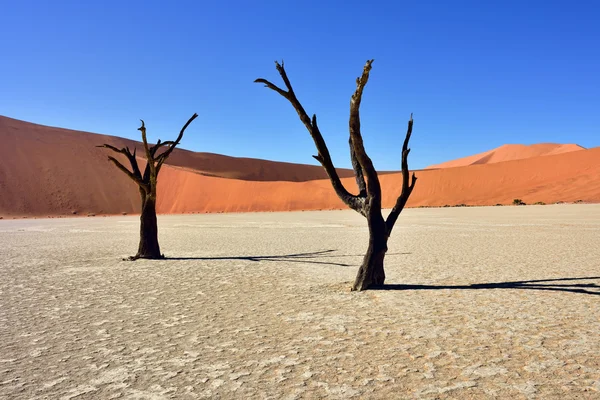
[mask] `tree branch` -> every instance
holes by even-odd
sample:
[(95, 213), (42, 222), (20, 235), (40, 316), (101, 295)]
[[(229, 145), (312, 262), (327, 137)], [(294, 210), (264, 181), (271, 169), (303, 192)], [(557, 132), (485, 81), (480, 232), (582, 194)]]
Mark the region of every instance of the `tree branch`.
[(143, 143), (147, 161), (147, 166), (150, 170), (151, 176), (156, 176), (155, 171), (154, 156), (150, 150), (147, 140), (145, 124), (143, 120), (140, 120), (142, 124), (140, 128), (137, 129), (141, 131), (141, 132)]
[(320, 162), (326, 171), (334, 189), (339, 198), (348, 206), (358, 212), (364, 215), (364, 198), (353, 195), (345, 189), (334, 166), (326, 144), (318, 127), (316, 115), (313, 116), (311, 120), (296, 96), (283, 65), (275, 61), (276, 68), (284, 82), (287, 92), (267, 80), (260, 78), (255, 80), (256, 83), (262, 83), (270, 89), (278, 93), (289, 101), (296, 111), (300, 119), (307, 129), (312, 137), (318, 151), (318, 155), (313, 157)]
[(190, 125), (192, 121), (198, 117), (198, 113), (194, 113), (192, 117), (190, 117), (186, 123), (182, 128), (177, 138), (173, 143), (173, 141), (169, 142), (170, 144), (167, 150), (159, 155), (156, 159), (158, 160), (157, 167), (157, 172), (161, 167), (162, 165), (170, 155), (175, 148), (180, 142), (186, 129)]
[(139, 185), (142, 189), (147, 190), (148, 188), (147, 184), (144, 183), (140, 178), (135, 175), (124, 166), (117, 160), (113, 157), (108, 155), (108, 159), (111, 161), (122, 171), (131, 179)]
[(157, 144), (153, 146), (154, 149), (154, 147), (158, 149), (159, 148), (165, 146), (169, 146), (173, 144), (175, 142), (173, 141), (168, 141), (162, 142), (159, 140)]
[(358, 161), (352, 142), (352, 138), (349, 138), (349, 143), (351, 160), (353, 168), (355, 173), (355, 177), (359, 191), (359, 197), (365, 197), (367, 193), (366, 189), (366, 185), (362, 169), (362, 167)]
[(115, 152), (119, 153), (126, 154), (126, 148), (120, 149), (108, 144), (104, 144), (102, 145), (98, 145), (94, 147), (103, 148), (107, 148)]
[(287, 91), (285, 91), (267, 80), (260, 78), (253, 81), (256, 83), (261, 83), (265, 84), (265, 86), (275, 91), (285, 98), (289, 100), (290, 99), (289, 94)]
[(396, 221), (403, 209), (415, 186), (417, 178), (413, 172), (412, 179), (409, 186), (409, 177), (410, 173), (408, 167), (408, 157), (410, 150), (408, 147), (409, 142), (412, 132), (413, 122), (413, 118), (411, 114), (405, 139), (403, 144), (402, 153), (402, 160), (401, 164), (402, 168), (402, 191), (386, 221), (388, 236), (390, 235)]
[[(360, 116), (359, 111), (363, 92), (368, 80), (373, 61), (372, 59), (367, 61), (363, 69), (362, 75), (356, 81), (357, 87), (351, 98), (350, 109), (349, 127), (350, 133), (350, 141), (352, 149), (356, 158), (356, 163), (353, 161), (353, 165), (356, 174), (357, 168), (356, 164), (358, 164), (366, 176), (367, 180), (367, 186), (368, 196), (372, 198), (381, 204), (381, 187), (379, 181), (377, 172), (374, 167), (372, 161), (365, 151), (364, 145), (360, 128)], [(357, 173), (357, 182), (360, 179)]]
[(161, 148), (165, 146), (169, 146), (173, 144), (175, 142), (173, 141), (169, 141), (161, 142), (159, 139), (158, 143), (151, 147), (150, 148), (151, 155), (156, 159), (161, 156), (160, 155), (160, 153), (157, 157), (156, 154)]
[(95, 147), (100, 147), (107, 148), (115, 152), (123, 154), (127, 157), (131, 165), (132, 169), (132, 174), (140, 181), (144, 182), (142, 178), (141, 172), (140, 172), (136, 157), (136, 151), (135, 147), (133, 154), (127, 146), (125, 148), (119, 149), (115, 147), (108, 144), (102, 144)]

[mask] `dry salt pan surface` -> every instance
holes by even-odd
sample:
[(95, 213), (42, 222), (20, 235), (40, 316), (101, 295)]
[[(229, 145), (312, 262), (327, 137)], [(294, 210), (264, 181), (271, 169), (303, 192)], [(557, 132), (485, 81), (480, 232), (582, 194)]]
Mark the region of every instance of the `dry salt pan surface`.
[(391, 238), (386, 263), (389, 289), (354, 293), (348, 291), (367, 243), (366, 221), (352, 211), (166, 216), (159, 217), (161, 246), (169, 260), (124, 262), (121, 258), (135, 253), (139, 220), (135, 217), (0, 221), (0, 399), (181, 399), (422, 398), (599, 399), (600, 391), (600, 205), (557, 205), (545, 206), (435, 209), (409, 209), (403, 213)]

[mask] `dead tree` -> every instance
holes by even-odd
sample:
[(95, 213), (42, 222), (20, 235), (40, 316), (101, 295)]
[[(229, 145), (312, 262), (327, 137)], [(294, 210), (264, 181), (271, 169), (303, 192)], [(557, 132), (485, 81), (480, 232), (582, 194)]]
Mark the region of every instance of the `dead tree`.
[(182, 139), (184, 132), (189, 125), (198, 115), (194, 114), (182, 128), (176, 140), (163, 142), (159, 140), (153, 147), (148, 145), (145, 125), (142, 119), (140, 128), (146, 159), (146, 166), (142, 175), (136, 157), (136, 147), (132, 153), (128, 147), (120, 149), (107, 144), (96, 147), (104, 147), (124, 155), (128, 160), (131, 166), (131, 171), (112, 156), (107, 156), (116, 166), (138, 185), (141, 199), (140, 234), (140, 240), (137, 254), (128, 259), (135, 260), (139, 258), (152, 259), (160, 259), (165, 257), (160, 251), (158, 240), (158, 232), (156, 210), (157, 186), (157, 177), (164, 163)]
[(377, 172), (365, 150), (360, 128), (359, 109), (364, 88), (367, 83), (373, 60), (369, 60), (364, 67), (362, 76), (357, 78), (355, 91), (351, 98), (350, 107), (349, 129), (350, 135), (349, 141), (351, 159), (359, 192), (356, 196), (344, 187), (332, 162), (328, 149), (317, 124), (317, 119), (315, 114), (310, 118), (297, 98), (282, 63), (276, 62), (276, 67), (283, 80), (287, 90), (282, 89), (265, 79), (259, 79), (255, 80), (278, 93), (291, 103), (312, 137), (318, 151), (318, 155), (313, 156), (324, 168), (338, 197), (349, 207), (367, 218), (369, 230), (369, 246), (355, 280), (352, 290), (364, 290), (370, 287), (383, 285), (385, 280), (384, 259), (387, 249), (387, 242), (396, 221), (413, 190), (417, 179), (413, 172), (411, 183), (409, 183), (408, 156), (410, 150), (408, 146), (413, 124), (412, 113), (408, 124), (408, 128), (402, 150), (402, 191), (386, 220), (382, 214), (382, 194)]

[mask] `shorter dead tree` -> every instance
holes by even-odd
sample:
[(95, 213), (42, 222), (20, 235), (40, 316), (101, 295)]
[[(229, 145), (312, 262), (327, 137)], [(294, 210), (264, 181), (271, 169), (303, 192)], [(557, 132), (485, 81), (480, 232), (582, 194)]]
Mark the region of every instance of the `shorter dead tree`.
[(132, 153), (128, 147), (120, 149), (108, 144), (104, 144), (96, 147), (103, 147), (124, 155), (128, 160), (131, 166), (130, 170), (113, 157), (108, 155), (108, 159), (112, 162), (131, 179), (138, 185), (141, 199), (140, 234), (140, 240), (137, 254), (128, 259), (135, 260), (139, 258), (152, 259), (160, 259), (165, 257), (160, 251), (158, 240), (158, 232), (156, 210), (157, 188), (157, 177), (164, 163), (182, 139), (185, 130), (198, 115), (194, 114), (182, 128), (176, 140), (163, 142), (159, 140), (153, 147), (148, 145), (145, 125), (142, 119), (140, 128), (146, 159), (146, 166), (142, 175), (136, 157), (136, 147)]
[(351, 98), (350, 107), (349, 132), (350, 155), (359, 191), (357, 195), (352, 194), (344, 187), (332, 162), (328, 149), (317, 124), (316, 113), (310, 118), (297, 98), (282, 63), (276, 62), (276, 68), (284, 82), (287, 90), (282, 89), (265, 79), (256, 79), (255, 82), (262, 83), (288, 100), (292, 105), (312, 137), (318, 151), (318, 155), (313, 156), (325, 169), (336, 193), (341, 200), (349, 207), (367, 218), (369, 230), (369, 245), (351, 290), (364, 290), (370, 287), (383, 285), (385, 280), (384, 263), (384, 258), (387, 251), (387, 243), (393, 227), (413, 190), (417, 179), (414, 173), (409, 183), (408, 156), (410, 151), (408, 145), (412, 131), (413, 123), (412, 114), (408, 123), (408, 127), (402, 150), (402, 191), (386, 220), (382, 216), (382, 194), (377, 172), (365, 150), (360, 125), (359, 109), (364, 88), (367, 83), (373, 60), (368, 60), (363, 70), (362, 76), (357, 78), (355, 91)]

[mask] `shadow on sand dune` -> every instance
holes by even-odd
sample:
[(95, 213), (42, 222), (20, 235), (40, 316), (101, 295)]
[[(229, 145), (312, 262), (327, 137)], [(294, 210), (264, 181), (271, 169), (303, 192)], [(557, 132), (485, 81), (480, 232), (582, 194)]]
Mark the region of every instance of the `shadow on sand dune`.
[(452, 289), (468, 290), (489, 289), (522, 289), (537, 290), (558, 291), (587, 294), (592, 295), (600, 295), (600, 284), (594, 283), (554, 283), (558, 282), (588, 280), (595, 280), (600, 279), (600, 275), (593, 277), (565, 278), (519, 281), (474, 284), (468, 285), (423, 285), (401, 284), (391, 284), (373, 288), (373, 290), (429, 290)]

